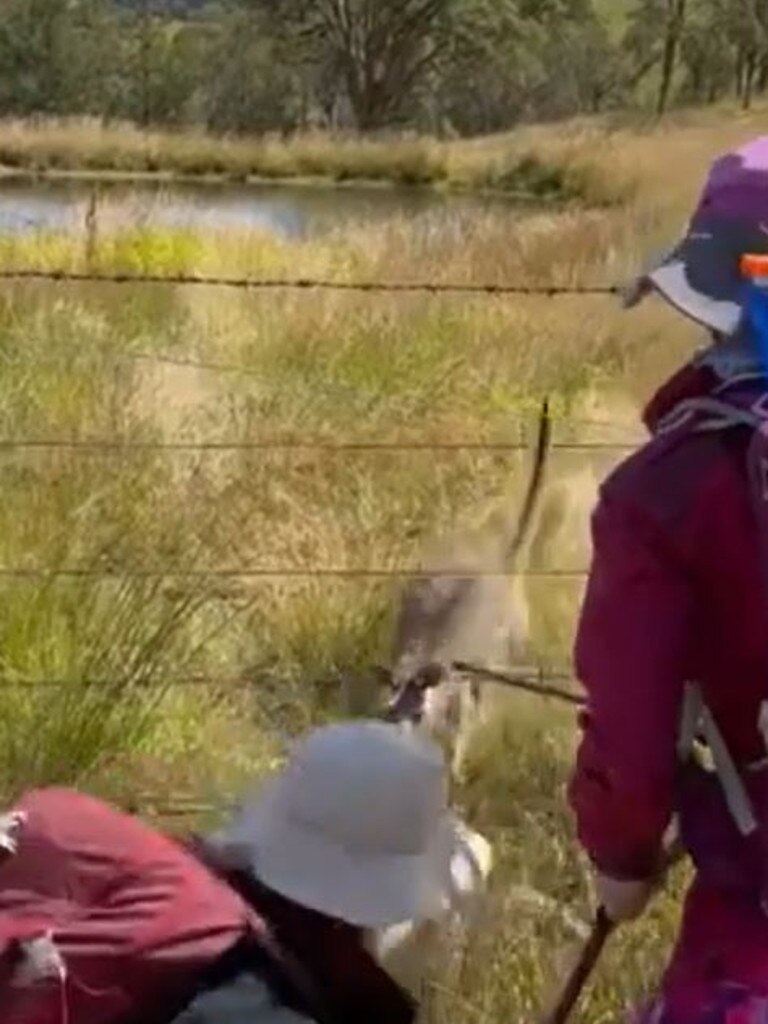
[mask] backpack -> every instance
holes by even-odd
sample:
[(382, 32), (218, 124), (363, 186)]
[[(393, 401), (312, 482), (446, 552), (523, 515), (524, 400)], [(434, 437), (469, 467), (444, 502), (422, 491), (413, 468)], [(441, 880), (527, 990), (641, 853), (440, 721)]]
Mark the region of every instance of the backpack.
[[(296, 954), (277, 936), (250, 889), (208, 859), (209, 850), (193, 837), (180, 842), (95, 798), (61, 787), (27, 791), (8, 814), (0, 814), (0, 1019), (3, 1024), (162, 1024), (207, 1021), (212, 1013), (233, 1013), (245, 1007), (267, 1024), (334, 1024), (335, 1008)], [(376, 989), (390, 1020), (412, 1022), (413, 1005), (382, 971), (386, 986)], [(396, 989), (396, 1013), (390, 990)]]
[[(679, 836), (692, 858), (703, 880), (756, 901), (768, 912), (768, 705), (768, 697), (761, 705), (757, 725), (765, 739), (766, 757), (757, 763), (737, 767), (696, 681), (686, 682), (678, 740), (679, 771), (677, 800)], [(745, 463), (751, 503), (757, 527), (766, 598), (768, 608), (768, 393), (763, 376), (746, 374), (721, 385), (708, 395), (681, 400), (659, 423), (655, 434), (722, 432), (744, 427), (750, 431), (746, 446)]]
[(0, 817), (0, 1002), (3, 1024), (116, 1024), (145, 1024), (169, 1019), (193, 998), (205, 976), (243, 944), (259, 936), (261, 924), (240, 896), (212, 873), (183, 846), (131, 816), (87, 795), (64, 788), (46, 788), (25, 793), (8, 814)]

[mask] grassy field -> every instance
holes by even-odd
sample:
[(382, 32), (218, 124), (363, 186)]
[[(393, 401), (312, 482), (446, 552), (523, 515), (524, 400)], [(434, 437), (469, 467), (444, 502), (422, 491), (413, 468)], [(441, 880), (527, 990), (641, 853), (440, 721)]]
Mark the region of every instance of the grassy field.
[(379, 139), (311, 134), (285, 138), (277, 136), (215, 138), (190, 128), (174, 132), (143, 131), (130, 124), (111, 124), (82, 120), (0, 121), (0, 172), (7, 174), (68, 174), (116, 177), (220, 178), (237, 181), (262, 180), (339, 184), (359, 182), (507, 193), (525, 199), (611, 205), (631, 200), (668, 171), (666, 160), (671, 146), (678, 156), (676, 179), (682, 180), (687, 170), (695, 169), (702, 154), (760, 131), (766, 120), (764, 107), (746, 113), (734, 105), (723, 104), (705, 111), (685, 110), (669, 114), (661, 123), (632, 114), (585, 118), (551, 126), (527, 126), (510, 133), (474, 139), (443, 140), (399, 135)]
[[(424, 543), (455, 529), (480, 529), (494, 516), (515, 514), (528, 459), (520, 452), (269, 450), (252, 446), (265, 442), (517, 441), (531, 435), (540, 396), (553, 395), (557, 438), (635, 444), (637, 407), (653, 386), (696, 342), (696, 333), (653, 303), (630, 315), (603, 297), (485, 298), (298, 293), (258, 294), (191, 288), (13, 283), (0, 290), (0, 439), (75, 442), (79, 447), (1, 447), (0, 566), (23, 573), (0, 576), (0, 781), (7, 795), (40, 781), (76, 782), (154, 813), (149, 795), (185, 794), (194, 801), (219, 801), (274, 764), (288, 735), (338, 712), (338, 676), (363, 677), (373, 662), (389, 660), (389, 631), (400, 585), (396, 579), (248, 575), (248, 570), (406, 570), (417, 565)], [(104, 210), (95, 242), (82, 232), (0, 238), (0, 266), (145, 271), (533, 283), (611, 283), (629, 278), (653, 247), (676, 231), (710, 156), (758, 127), (758, 121), (726, 122), (718, 135), (704, 117), (677, 132), (628, 135), (604, 151), (607, 180), (634, 171), (634, 200), (617, 208), (444, 221), (427, 215), (304, 242), (283, 242), (251, 232), (197, 235), (132, 226), (124, 210)], [(426, 1016), (458, 1024), (530, 1019), (550, 996), (575, 941), (558, 912), (526, 904), (518, 889), (530, 885), (585, 918), (589, 913), (588, 873), (574, 843), (562, 795), (575, 737), (573, 714), (524, 696), (511, 698), (474, 747), (459, 802), (497, 846), (493, 907), (467, 957), (435, 982)], [(530, 569), (583, 570), (588, 561), (587, 515), (596, 482), (624, 452), (556, 452), (552, 486)], [(671, 896), (613, 942), (583, 1011), (585, 1021), (606, 1022), (653, 981), (672, 932), (678, 905)], [(530, 660), (566, 665), (583, 580), (531, 576), (524, 581), (531, 622)], [(167, 448), (181, 442), (235, 444), (228, 450)], [(50, 570), (84, 571), (84, 577), (51, 575)], [(541, 130), (538, 146), (559, 146)]]

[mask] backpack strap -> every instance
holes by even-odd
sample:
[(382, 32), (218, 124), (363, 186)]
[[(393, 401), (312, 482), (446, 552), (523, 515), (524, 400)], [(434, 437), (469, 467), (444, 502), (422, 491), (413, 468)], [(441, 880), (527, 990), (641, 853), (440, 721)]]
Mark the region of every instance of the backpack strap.
[(686, 683), (678, 744), (678, 758), (686, 763), (692, 756), (696, 739), (701, 734), (711, 754), (715, 772), (719, 780), (728, 809), (740, 833), (744, 836), (754, 833), (758, 826), (747, 791), (713, 716), (705, 704), (699, 685), (694, 683)]
[(695, 432), (726, 429), (734, 426), (745, 425), (754, 429), (760, 426), (768, 414), (768, 408), (762, 416), (757, 408), (742, 407), (728, 401), (710, 396), (701, 396), (684, 400), (677, 405), (664, 417), (658, 423), (655, 434), (668, 434), (690, 423), (699, 416), (699, 422), (692, 425)]

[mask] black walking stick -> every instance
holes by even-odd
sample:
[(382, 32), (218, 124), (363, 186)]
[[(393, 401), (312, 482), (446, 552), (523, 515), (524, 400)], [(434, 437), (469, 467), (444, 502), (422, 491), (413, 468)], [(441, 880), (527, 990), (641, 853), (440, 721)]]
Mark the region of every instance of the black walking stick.
[(597, 964), (605, 944), (615, 927), (602, 906), (597, 910), (590, 934), (583, 946), (577, 962), (567, 978), (554, 1008), (545, 1019), (545, 1024), (565, 1024), (578, 1000), (585, 985)]
[[(596, 913), (590, 933), (583, 946), (577, 961), (567, 978), (554, 1007), (544, 1019), (544, 1024), (565, 1024), (597, 964), (608, 939), (617, 926), (609, 917), (604, 907), (600, 907)], [(659, 880), (661, 881), (668, 871), (683, 859), (685, 850), (677, 836), (670, 844), (665, 853)]]

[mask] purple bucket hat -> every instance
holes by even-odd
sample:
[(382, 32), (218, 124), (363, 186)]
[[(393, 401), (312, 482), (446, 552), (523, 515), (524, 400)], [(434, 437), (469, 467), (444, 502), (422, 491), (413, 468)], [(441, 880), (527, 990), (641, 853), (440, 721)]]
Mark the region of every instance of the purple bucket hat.
[(722, 156), (713, 163), (700, 199), (683, 238), (632, 285), (624, 295), (624, 306), (633, 307), (652, 291), (656, 291), (684, 315), (724, 335), (735, 335), (741, 323), (744, 283), (738, 262), (744, 253), (768, 254), (768, 135), (757, 138), (739, 149)]

